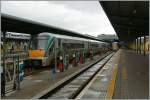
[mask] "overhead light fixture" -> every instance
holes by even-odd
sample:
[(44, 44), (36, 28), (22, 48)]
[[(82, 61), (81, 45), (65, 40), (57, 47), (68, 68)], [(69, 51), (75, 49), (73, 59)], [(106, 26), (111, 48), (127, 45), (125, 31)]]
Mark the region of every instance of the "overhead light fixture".
[(136, 13), (136, 9), (134, 9), (133, 12), (134, 15)]

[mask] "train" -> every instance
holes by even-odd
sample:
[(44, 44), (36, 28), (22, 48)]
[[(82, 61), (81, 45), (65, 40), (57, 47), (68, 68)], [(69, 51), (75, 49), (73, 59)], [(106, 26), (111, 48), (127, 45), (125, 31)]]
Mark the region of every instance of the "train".
[(29, 59), (26, 59), (25, 61), (25, 65), (28, 66), (35, 66), (33, 67), (41, 66), (39, 67), (49, 66), (51, 63), (51, 61), (57, 58), (57, 61), (63, 60), (63, 62), (70, 62), (71, 59), (75, 58), (77, 62), (81, 59), (79, 58), (84, 58), (89, 56), (89, 55), (91, 51), (93, 55), (97, 54), (100, 52), (104, 52), (109, 49), (108, 48), (109, 44), (107, 42), (103, 42), (95, 40), (82, 38), (78, 37), (69, 36), (65, 35), (56, 34), (44, 32), (43, 33), (39, 33), (36, 37), (33, 38), (30, 44), (29, 55)]
[(112, 47), (113, 51), (117, 51), (119, 49), (118, 42), (112, 42)]

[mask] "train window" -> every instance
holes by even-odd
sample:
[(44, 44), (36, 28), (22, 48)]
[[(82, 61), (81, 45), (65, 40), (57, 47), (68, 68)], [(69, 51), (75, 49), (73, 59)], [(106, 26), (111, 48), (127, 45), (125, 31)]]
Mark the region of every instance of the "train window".
[(84, 44), (81, 44), (77, 43), (79, 44), (71, 43), (64, 43), (62, 44), (64, 48), (71, 49), (84, 48)]
[(98, 44), (91, 44), (92, 47), (98, 47)]

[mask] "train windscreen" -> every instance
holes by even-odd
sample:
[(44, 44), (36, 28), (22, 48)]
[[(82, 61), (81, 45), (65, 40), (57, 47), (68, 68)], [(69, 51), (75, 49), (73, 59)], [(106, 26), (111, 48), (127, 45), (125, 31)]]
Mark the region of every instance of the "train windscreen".
[(37, 49), (45, 49), (48, 41), (48, 37), (41, 36), (43, 37), (39, 36), (41, 37), (37, 37)]
[(40, 36), (38, 37), (37, 37), (33, 39), (32, 40), (31, 45), (30, 43), (30, 48), (33, 49), (45, 49), (48, 39), (48, 37)]

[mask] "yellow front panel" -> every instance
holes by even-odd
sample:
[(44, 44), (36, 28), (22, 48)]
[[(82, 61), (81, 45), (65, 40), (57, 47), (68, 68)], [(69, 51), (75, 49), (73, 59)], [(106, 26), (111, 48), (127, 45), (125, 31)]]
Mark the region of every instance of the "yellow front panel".
[(44, 57), (45, 53), (45, 51), (43, 50), (29, 50), (29, 58), (37, 58)]

